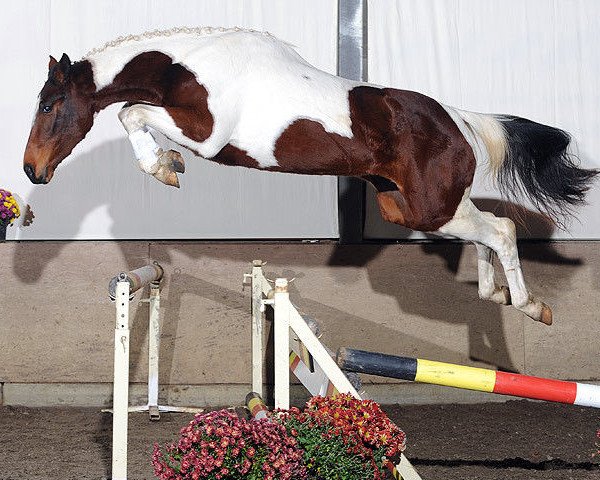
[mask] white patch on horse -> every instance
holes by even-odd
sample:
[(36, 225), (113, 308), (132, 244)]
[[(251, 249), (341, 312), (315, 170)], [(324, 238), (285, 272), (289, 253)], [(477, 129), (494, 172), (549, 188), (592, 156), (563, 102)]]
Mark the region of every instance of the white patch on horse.
[(491, 170), (491, 174), (495, 178), (507, 155), (508, 149), (508, 142), (505, 131), (501, 123), (494, 116), (465, 111), (441, 104), (453, 120), (465, 138), (472, 148), (478, 165), (486, 166)]
[[(171, 135), (176, 127), (172, 119), (168, 131), (160, 130), (173, 140), (198, 152), (204, 158), (212, 158), (228, 143), (247, 152), (263, 168), (278, 166), (274, 153), (275, 143), (286, 128), (299, 119), (308, 119), (320, 123), (326, 131), (352, 138), (348, 93), (360, 83), (337, 77), (319, 70), (307, 63), (288, 45), (267, 34), (241, 30), (213, 30), (205, 34), (189, 33), (178, 31), (168, 36), (152, 36), (134, 41), (122, 41), (90, 55), (88, 59), (92, 64), (95, 84), (98, 90), (110, 85), (128, 62), (143, 52), (157, 51), (167, 55), (193, 73), (199, 83), (208, 90), (208, 106), (214, 120), (213, 131), (205, 141), (197, 142), (182, 135), (179, 127), (175, 139)], [(163, 109), (160, 121), (165, 124)]]

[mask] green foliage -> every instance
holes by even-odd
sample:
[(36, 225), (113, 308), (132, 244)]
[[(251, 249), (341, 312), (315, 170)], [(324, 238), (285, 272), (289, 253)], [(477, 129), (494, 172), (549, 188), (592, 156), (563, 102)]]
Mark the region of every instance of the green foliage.
[(304, 451), (304, 463), (308, 470), (309, 478), (317, 480), (350, 480), (375, 478), (373, 466), (365, 462), (364, 459), (351, 452), (341, 436), (329, 434), (330, 427), (326, 425), (311, 425), (305, 422), (301, 422), (291, 416), (286, 423), (287, 429), (294, 429), (297, 433), (297, 438), (300, 446)]

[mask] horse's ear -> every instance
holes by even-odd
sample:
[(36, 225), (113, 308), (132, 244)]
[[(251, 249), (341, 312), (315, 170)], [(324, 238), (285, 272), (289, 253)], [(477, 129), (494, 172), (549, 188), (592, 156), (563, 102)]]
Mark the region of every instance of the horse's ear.
[(48, 68), (49, 70), (59, 62), (51, 55), (50, 54)]
[[(51, 61), (50, 60), (51, 67), (57, 64), (57, 68), (55, 68), (51, 74), (56, 82), (63, 85), (68, 78), (70, 71), (71, 66), (71, 62), (67, 54), (64, 52), (60, 60), (61, 61), (56, 62), (56, 60), (51, 57)], [(52, 62), (54, 59), (54, 63)]]
[(66, 53), (63, 53), (59, 63), (60, 65), (61, 70), (65, 73), (69, 71), (71, 65), (71, 61)]

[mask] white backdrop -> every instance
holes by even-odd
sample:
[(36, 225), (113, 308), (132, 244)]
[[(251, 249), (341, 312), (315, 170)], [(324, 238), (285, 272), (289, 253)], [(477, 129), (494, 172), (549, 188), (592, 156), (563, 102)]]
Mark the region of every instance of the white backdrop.
[(178, 238), (337, 238), (337, 179), (333, 177), (315, 177), (288, 175), (221, 166), (186, 154), (186, 173), (180, 177), (181, 186), (179, 190), (164, 185), (140, 171), (116, 114), (119, 107), (113, 106), (100, 113), (89, 135), (58, 168), (51, 184), (38, 186), (31, 185), (22, 170), (22, 158), (38, 94), (47, 76), (48, 54), (58, 57), (65, 51), (73, 61), (81, 58), (88, 50), (120, 35), (176, 26), (238, 26), (268, 31), (297, 46), (300, 54), (317, 67), (335, 74), (337, 34), (337, 2), (333, 0), (278, 1), (272, 0), (21, 0), (3, 3), (0, 21), (0, 57), (4, 60), (0, 82), (0, 139), (3, 149), (0, 159), (0, 186), (17, 193), (32, 205), (35, 216), (32, 226), (19, 230), (8, 228), (8, 238), (39, 239)]
[[(9, 229), (9, 238), (38, 239), (169, 238), (334, 238), (338, 236), (336, 179), (331, 177), (304, 177), (219, 166), (186, 154), (187, 173), (181, 176), (182, 189), (167, 187), (140, 172), (116, 115), (117, 105), (100, 113), (90, 134), (59, 167), (53, 181), (47, 186), (33, 186), (22, 172), (22, 157), (38, 93), (47, 74), (48, 53), (57, 57), (66, 51), (74, 61), (90, 49), (122, 34), (182, 25), (241, 26), (267, 30), (298, 46), (299, 53), (316, 66), (330, 72), (336, 72), (337, 0), (278, 1), (274, 0), (23, 0), (4, 3), (0, 24), (0, 52), (4, 61), (0, 84), (0, 139), (4, 148), (0, 160), (0, 186), (16, 192), (30, 202), (36, 215), (33, 225), (21, 230)], [(564, 128), (573, 134), (576, 148), (584, 166), (600, 166), (600, 80), (599, 30), (600, 0), (370, 0), (369, 5), (369, 80), (375, 83), (420, 91), (448, 104), (473, 111), (510, 113)], [(579, 210), (580, 221), (572, 224), (568, 233), (556, 231), (537, 221), (528, 230), (532, 236), (563, 238), (600, 238), (600, 189), (597, 185), (588, 197), (590, 205)], [(381, 221), (373, 198), (367, 204), (366, 237), (407, 238), (407, 231)], [(478, 181), (474, 194), (483, 199), (498, 198), (489, 182)]]
[[(565, 129), (572, 134), (582, 165), (588, 167), (600, 167), (600, 57), (600, 0), (371, 0), (368, 5), (369, 64), (369, 80), (376, 83), (421, 92), (449, 105), (472, 111), (514, 114)], [(556, 238), (600, 238), (600, 186), (598, 182), (588, 198), (589, 205), (578, 211), (579, 220), (572, 223), (568, 232), (556, 231), (531, 215), (527, 234), (536, 237), (552, 236)], [(377, 206), (372, 196), (367, 204), (366, 235), (375, 238), (406, 238), (409, 232), (380, 220)], [(488, 182), (478, 179), (473, 196), (483, 199), (498, 198), (497, 194)], [(485, 205), (494, 207), (496, 202), (484, 201)]]

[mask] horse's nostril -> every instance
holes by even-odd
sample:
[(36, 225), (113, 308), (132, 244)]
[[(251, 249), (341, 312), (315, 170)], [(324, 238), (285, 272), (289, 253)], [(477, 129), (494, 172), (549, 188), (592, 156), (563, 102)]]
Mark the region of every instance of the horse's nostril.
[(33, 167), (30, 165), (25, 165), (24, 168), (24, 170), (29, 179), (33, 181), (35, 179), (35, 175)]
[(31, 181), (32, 183), (36, 184), (47, 183), (46, 178), (46, 169), (44, 169), (43, 173), (39, 177), (37, 176), (36, 175), (34, 167), (28, 164), (24, 166), (24, 170), (26, 174)]

